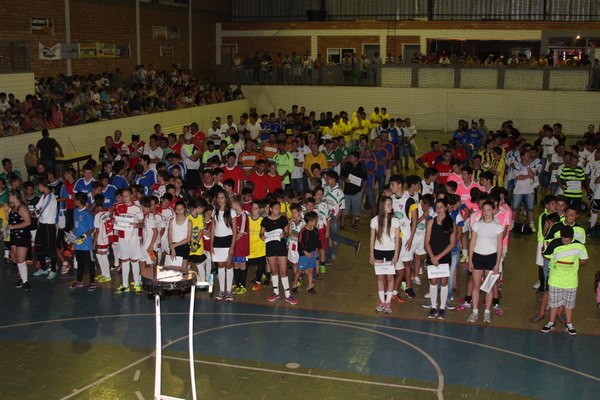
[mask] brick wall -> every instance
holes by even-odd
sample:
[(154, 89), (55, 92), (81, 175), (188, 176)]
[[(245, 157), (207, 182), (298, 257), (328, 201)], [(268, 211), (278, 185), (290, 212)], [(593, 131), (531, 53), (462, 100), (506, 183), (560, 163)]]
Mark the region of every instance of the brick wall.
[[(117, 59), (104, 59), (100, 58), (72, 60), (73, 74), (83, 74), (112, 71), (118, 66), (128, 76), (136, 64), (136, 42), (135, 1), (99, 0), (70, 0), (71, 22), (71, 43), (86, 42), (95, 42), (131, 44), (131, 58)], [(10, 7), (0, 5), (0, 12), (2, 19), (0, 26), (0, 40), (25, 41), (29, 43), (31, 67), (36, 76), (48, 76), (66, 72), (66, 61), (46, 61), (38, 59), (38, 43), (52, 45), (66, 42), (65, 29), (64, 2), (57, 0), (22, 0), (11, 3)], [(155, 68), (168, 68), (175, 62), (185, 68), (189, 65), (188, 16), (188, 9), (184, 7), (174, 7), (142, 3), (140, 7), (141, 33), (141, 55), (143, 64), (154, 64)], [(215, 75), (215, 23), (229, 20), (229, 2), (223, 2), (194, 2), (193, 15), (193, 68), (196, 75), (202, 77), (208, 76), (212, 79)], [(54, 36), (32, 35), (30, 28), (30, 16), (44, 18), (52, 18), (54, 22)], [(152, 38), (152, 25), (179, 26), (179, 40), (161, 40)], [(160, 43), (174, 44), (174, 57), (160, 57)]]
[(268, 51), (273, 58), (279, 51), (283, 54), (290, 54), (295, 51), (297, 53), (302, 54), (311, 48), (311, 40), (310, 36), (294, 36), (292, 37), (224, 37), (222, 40), (222, 45), (233, 44), (237, 45), (237, 50), (244, 59), (246, 55), (252, 57), (257, 50), (261, 56), (266, 48)]
[[(420, 36), (387, 36), (387, 52), (392, 54), (395, 58), (402, 55), (403, 51), (403, 44), (420, 44)], [(381, 56), (385, 56), (384, 57), (388, 54)]]
[(363, 50), (363, 44), (379, 44), (379, 36), (319, 36), (318, 39), (317, 52), (322, 54), (325, 58), (328, 48), (354, 48), (357, 55), (360, 56)]

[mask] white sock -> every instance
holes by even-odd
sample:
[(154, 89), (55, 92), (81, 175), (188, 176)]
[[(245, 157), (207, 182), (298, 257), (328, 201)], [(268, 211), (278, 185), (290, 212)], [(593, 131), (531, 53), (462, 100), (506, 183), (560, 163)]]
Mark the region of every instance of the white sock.
[(393, 290), (392, 292), (392, 296), (396, 296), (398, 293), (398, 291), (397, 290)]
[(131, 261), (132, 267), (133, 277), (135, 285), (140, 285), (141, 283), (140, 268), (139, 261)]
[(226, 277), (225, 268), (218, 268), (218, 279), (219, 283), (220, 291), (225, 291), (226, 283)]
[(598, 217), (598, 213), (596, 213), (592, 212), (590, 218), (590, 227), (593, 228), (596, 224)]
[(473, 307), (472, 311), (474, 314), (478, 314), (479, 310), (474, 308)]
[(74, 269), (78, 269), (78, 264), (77, 259), (75, 256), (73, 259), (73, 267)]
[(28, 272), (27, 265), (24, 261), (23, 263), (17, 263), (18, 270), (20, 277), (20, 278), (23, 283), (28, 282)]
[(226, 291), (231, 293), (233, 281), (234, 276), (233, 269), (228, 269), (224, 272), (226, 272)]
[(120, 260), (118, 256), (118, 243), (114, 243), (111, 245), (113, 252), (113, 258), (114, 256), (113, 265), (118, 268)]
[(437, 283), (436, 285), (430, 284), (430, 290), (429, 288), (431, 304), (432, 308), (437, 308), (438, 290)]
[(101, 271), (101, 275), (105, 276), (106, 277), (110, 277), (109, 263), (108, 254), (96, 254), (98, 261), (99, 266)]
[(10, 258), (10, 251), (9, 249), (5, 249), (4, 253), (4, 257), (8, 259)]
[(207, 263), (206, 261), (205, 261), (200, 264), (197, 265), (198, 273), (198, 280), (201, 282), (207, 282), (208, 280), (208, 276), (207, 271), (205, 267)]
[(272, 275), (271, 277), (273, 288), (273, 292), (278, 295), (279, 295), (279, 275)]
[[(386, 293), (383, 291), (378, 291), (378, 294), (380, 302), (382, 303), (386, 301), (384, 296), (386, 296)], [(388, 294), (390, 294), (389, 291)], [(389, 298), (389, 295), (388, 296)]]
[(446, 306), (448, 297), (448, 287), (447, 285), (445, 286), (441, 286), (440, 293), (440, 307), (438, 307), (442, 310), (444, 310)]
[(285, 296), (285, 297), (289, 297), (290, 295), (289, 283), (289, 279), (288, 276), (284, 276), (282, 277), (281, 278), (281, 282), (284, 290)]
[[(391, 304), (392, 292), (388, 292), (390, 291), (386, 292), (385, 293), (385, 300), (383, 300), (383, 296), (380, 296), (381, 299), (387, 303)], [(381, 293), (383, 293), (382, 291)]]
[(129, 285), (130, 261), (121, 261), (122, 282), (122, 286), (128, 287)]

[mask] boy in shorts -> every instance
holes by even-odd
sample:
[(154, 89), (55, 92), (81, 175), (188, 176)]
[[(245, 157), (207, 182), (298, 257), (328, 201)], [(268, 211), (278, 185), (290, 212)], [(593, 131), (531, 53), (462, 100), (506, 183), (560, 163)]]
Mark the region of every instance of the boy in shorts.
[(308, 279), (308, 287), (307, 291), (312, 294), (317, 294), (313, 286), (313, 272), (317, 265), (317, 252), (321, 246), (321, 239), (316, 228), (318, 221), (318, 216), (316, 212), (312, 211), (313, 212), (307, 212), (304, 218), (306, 224), (300, 232), (298, 236), (298, 252), (299, 254), (298, 269), (295, 274), (294, 283), (294, 287), (297, 287), (298, 280), (302, 271), (305, 271)]
[(560, 238), (554, 239), (544, 251), (544, 257), (550, 260), (549, 269), (550, 271), (548, 279), (549, 294), (550, 320), (541, 330), (544, 333), (552, 331), (556, 325), (555, 321), (560, 307), (564, 307), (566, 316), (566, 330), (569, 335), (575, 336), (577, 333), (572, 322), (573, 310), (575, 307), (578, 282), (578, 269), (587, 263), (588, 255), (585, 246), (580, 242), (574, 239), (574, 231), (572, 226), (564, 225), (560, 231)]
[(202, 234), (205, 228), (204, 213), (208, 205), (204, 198), (197, 198), (199, 199), (194, 199), (189, 202), (189, 208), (190, 212), (188, 218), (192, 223), (192, 234), (190, 244), (189, 242), (190, 250), (189, 256), (190, 258), (190, 264), (195, 265), (198, 271), (198, 277), (197, 286), (204, 288), (208, 285), (211, 268), (206, 256), (204, 246)]
[(113, 214), (114, 224), (114, 230), (118, 231), (118, 251), (121, 262), (122, 274), (122, 285), (117, 288), (115, 294), (130, 292), (129, 276), (130, 270), (133, 270), (133, 280), (134, 290), (138, 293), (142, 292), (139, 261), (142, 255), (142, 248), (139, 228), (143, 228), (144, 215), (140, 206), (134, 204), (132, 189), (126, 188), (122, 192), (122, 197), (123, 203), (115, 205)]
[(110, 244), (110, 236), (113, 232), (112, 225), (112, 216), (109, 210), (104, 209), (104, 203), (105, 197), (101, 194), (99, 194), (94, 197), (94, 201), (97, 211), (94, 217), (94, 247), (97, 260), (100, 267), (101, 274), (95, 279), (99, 283), (106, 283), (111, 281), (110, 271), (109, 269), (110, 265), (108, 255)]
[(140, 199), (140, 203), (144, 217), (143, 221), (144, 225), (142, 232), (142, 249), (140, 261), (142, 270), (152, 265), (153, 266), (156, 260), (155, 246), (158, 240), (158, 228), (159, 216), (152, 211), (152, 197), (156, 203), (158, 199), (156, 196), (150, 197), (145, 196)]

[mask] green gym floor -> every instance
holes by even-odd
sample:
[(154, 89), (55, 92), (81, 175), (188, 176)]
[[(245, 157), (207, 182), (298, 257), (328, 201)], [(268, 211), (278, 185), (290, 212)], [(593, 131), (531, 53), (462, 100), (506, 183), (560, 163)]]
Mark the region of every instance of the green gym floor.
[[(197, 292), (194, 324), (195, 380), (199, 399), (423, 399), (596, 399), (600, 390), (600, 309), (596, 308), (593, 280), (599, 254), (594, 238), (588, 244), (590, 262), (580, 270), (580, 283), (574, 320), (579, 336), (573, 338), (559, 329), (549, 335), (538, 332), (543, 323), (528, 322), (540, 303), (532, 284), (538, 279), (534, 261), (535, 236), (511, 236), (506, 264), (501, 302), (505, 312), (503, 316), (492, 315), (492, 325), (466, 324), (467, 311), (448, 311), (445, 322), (426, 320), (427, 285), (414, 287), (418, 298), (394, 305), (392, 315), (375, 314), (377, 296), (374, 273), (368, 262), (368, 215), (363, 214), (359, 229), (344, 229), (342, 234), (363, 241), (363, 249), (357, 258), (352, 249), (341, 246), (337, 261), (317, 283), (317, 295), (309, 295), (301, 286), (297, 306), (267, 302), (269, 288), (236, 297), (234, 303), (221, 303), (209, 298), (207, 292)], [(113, 272), (113, 282), (100, 285), (95, 292), (68, 289), (75, 276), (52, 280), (31, 277), (33, 291), (25, 292), (11, 287), (17, 275), (15, 266), (0, 265), (0, 372), (4, 378), (0, 387), (0, 399), (152, 399), (154, 383), (154, 302), (145, 295), (113, 295), (121, 276)], [(188, 299), (165, 295), (162, 300), (163, 322), (163, 343), (162, 394), (192, 399), (187, 358), (187, 323)], [(440, 134), (420, 133), (419, 148), (424, 150), (430, 140), (443, 138)], [(453, 293), (456, 300), (464, 296), (465, 279), (462, 267), (459, 271), (459, 293)]]

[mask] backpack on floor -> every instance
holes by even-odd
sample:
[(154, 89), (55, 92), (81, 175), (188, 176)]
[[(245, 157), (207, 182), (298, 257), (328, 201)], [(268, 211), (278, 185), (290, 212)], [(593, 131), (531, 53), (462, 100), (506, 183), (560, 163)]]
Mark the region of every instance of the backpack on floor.
[(528, 235), (533, 234), (533, 231), (529, 225), (530, 224), (520, 224), (518, 223), (514, 225), (513, 232), (519, 234)]

